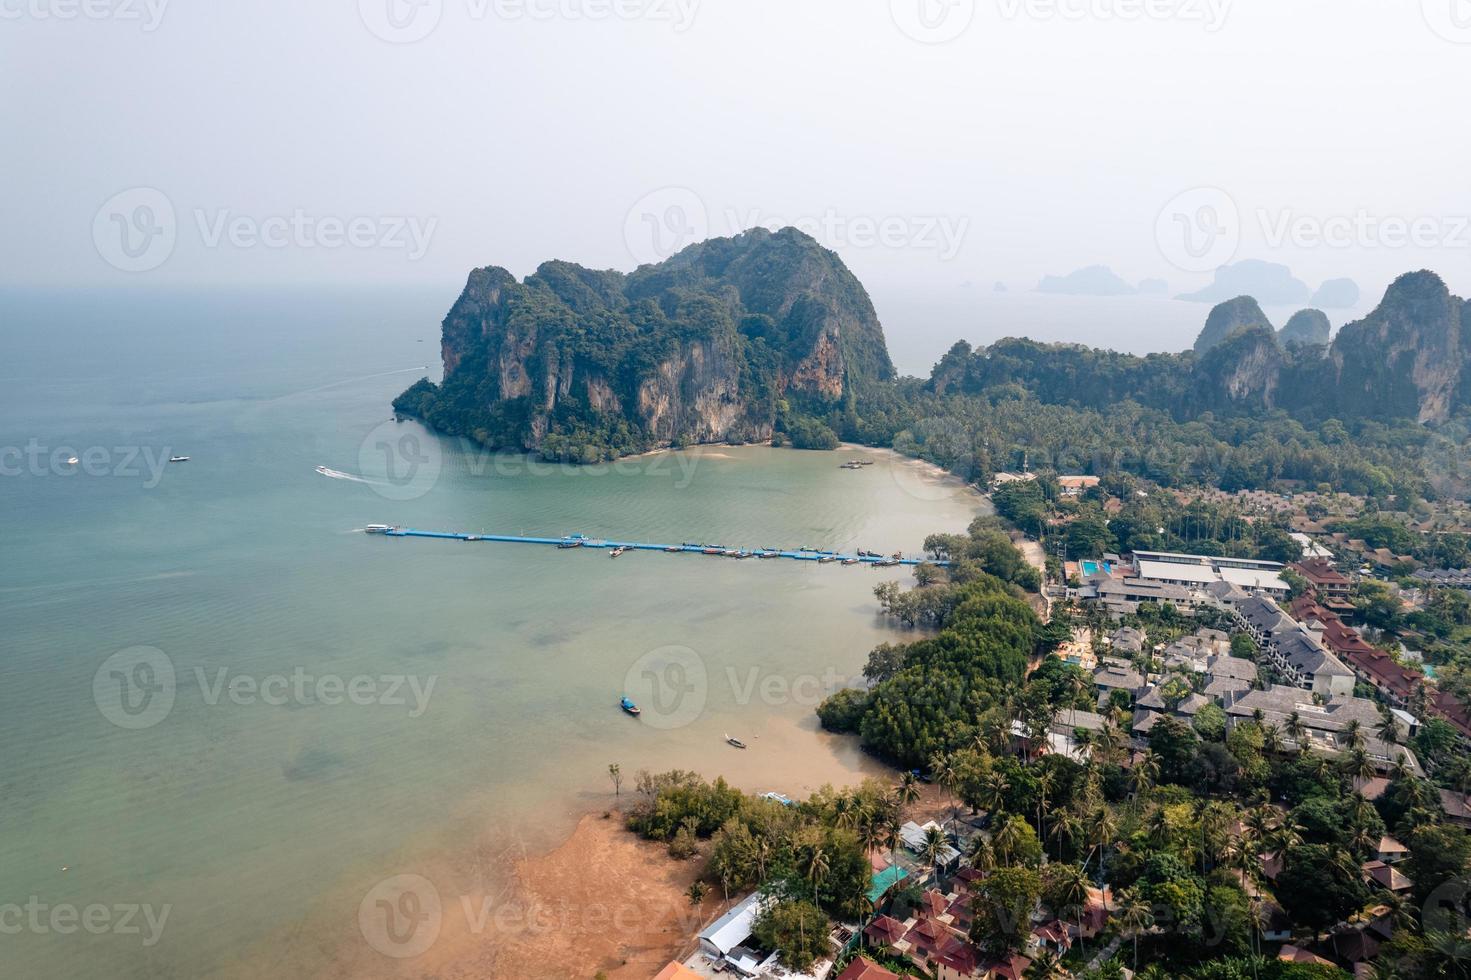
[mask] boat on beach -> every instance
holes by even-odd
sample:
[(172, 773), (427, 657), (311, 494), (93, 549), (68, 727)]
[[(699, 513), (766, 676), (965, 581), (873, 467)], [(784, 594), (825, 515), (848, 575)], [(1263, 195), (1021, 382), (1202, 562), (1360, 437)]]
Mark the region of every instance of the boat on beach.
[(747, 749), (748, 747), (745, 742), (728, 734), (724, 734), (725, 741), (732, 746), (741, 749)]
[(625, 696), (620, 699), (620, 706), (623, 711), (628, 714), (636, 717), (641, 714), (641, 709), (635, 703)]

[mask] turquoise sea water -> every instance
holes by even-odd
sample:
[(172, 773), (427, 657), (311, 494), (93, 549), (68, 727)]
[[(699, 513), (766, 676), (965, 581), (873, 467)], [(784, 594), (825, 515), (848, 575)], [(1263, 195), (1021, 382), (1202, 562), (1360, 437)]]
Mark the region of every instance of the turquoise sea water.
[[(964, 528), (980, 500), (908, 463), (857, 450), (809, 454), (755, 447), (652, 456), (599, 468), (550, 467), (481, 452), (390, 419), (389, 400), (428, 367), (437, 379), (437, 324), (448, 298), (434, 294), (302, 292), (11, 294), (0, 297), (6, 360), (0, 370), (0, 804), (0, 928), (0, 974), (69, 977), (297, 976), (314, 972), (357, 934), (358, 897), (383, 877), (439, 862), (472, 839), (540, 849), (567, 832), (578, 813), (608, 805), (610, 761), (627, 772), (680, 766), (793, 795), (874, 768), (850, 743), (818, 733), (811, 709), (823, 693), (855, 676), (874, 643), (903, 636), (875, 617), (871, 587), (894, 571), (637, 553), (612, 561), (605, 552), (371, 537), (358, 530), (373, 522), (458, 530), (784, 546), (838, 546), (917, 551), (926, 532)], [(91, 909), (93, 929), (68, 929), (67, 909)], [(638, 722), (616, 710), (625, 691), (645, 706)], [(836, 467), (855, 454), (878, 460), (860, 472)], [(727, 731), (752, 743), (744, 754), (723, 745)]]

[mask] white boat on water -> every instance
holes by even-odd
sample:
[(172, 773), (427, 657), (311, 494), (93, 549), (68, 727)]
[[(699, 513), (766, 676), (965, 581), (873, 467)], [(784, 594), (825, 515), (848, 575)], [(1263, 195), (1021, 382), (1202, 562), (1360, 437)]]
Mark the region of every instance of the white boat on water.
[(178, 456), (171, 456), (168, 461), (172, 463), (183, 462), (189, 461), (190, 457), (186, 455), (182, 455)]
[(79, 461), (78, 457), (74, 456), (70, 456), (66, 461), (67, 465), (77, 465)]
[(366, 533), (373, 534), (385, 534), (395, 529), (392, 525), (376, 524), (370, 524), (364, 529)]

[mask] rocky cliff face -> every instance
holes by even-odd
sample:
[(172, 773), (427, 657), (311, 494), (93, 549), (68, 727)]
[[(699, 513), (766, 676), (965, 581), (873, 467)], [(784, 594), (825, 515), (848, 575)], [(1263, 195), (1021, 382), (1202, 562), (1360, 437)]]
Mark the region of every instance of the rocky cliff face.
[(1197, 355), (1201, 355), (1223, 342), (1237, 331), (1260, 326), (1272, 329), (1271, 324), (1255, 299), (1250, 296), (1243, 295), (1216, 305), (1209, 314), (1205, 325), (1195, 342), (1193, 348)]
[(1282, 345), (1323, 346), (1329, 343), (1331, 332), (1331, 323), (1324, 312), (1314, 309), (1303, 309), (1294, 314), (1278, 333), (1278, 338)]
[(1442, 422), (1456, 408), (1471, 400), (1471, 391), (1463, 381), (1471, 348), (1471, 313), (1466, 302), (1450, 294), (1444, 282), (1434, 273), (1423, 271), (1402, 275), (1392, 284), (1376, 309), (1364, 319), (1343, 326), (1330, 349), (1329, 358), (1337, 382), (1334, 388), (1340, 410), (1364, 415), (1363, 405), (1374, 406), (1373, 414), (1414, 418), (1421, 422)]
[(444, 321), (442, 333), (443, 384), (419, 382), (394, 405), (451, 434), (464, 434), (490, 446), (536, 449), (571, 458), (611, 455), (669, 443), (768, 440), (786, 412), (831, 410), (867, 386), (890, 380), (894, 374), (877, 318), (866, 292), (837, 256), (793, 228), (774, 233), (758, 229), (736, 237), (702, 242), (657, 265), (644, 266), (630, 274), (591, 270), (566, 262), (547, 262), (522, 283), (501, 268), (476, 269)]
[(1269, 326), (1259, 324), (1237, 330), (1224, 341), (1210, 350), (1196, 365), (1196, 374), (1200, 385), (1198, 394), (1204, 401), (1205, 407), (1215, 410), (1222, 408), (1271, 410), (1277, 406), (1277, 393), (1285, 360), (1274, 331)]

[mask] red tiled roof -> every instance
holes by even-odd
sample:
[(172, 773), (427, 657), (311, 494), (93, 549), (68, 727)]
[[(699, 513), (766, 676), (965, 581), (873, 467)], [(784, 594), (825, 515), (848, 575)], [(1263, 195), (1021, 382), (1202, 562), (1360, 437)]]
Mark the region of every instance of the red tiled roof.
[(898, 975), (862, 956), (853, 959), (843, 972), (835, 980), (898, 980)]
[(1340, 573), (1327, 561), (1320, 557), (1295, 563), (1289, 566), (1300, 574), (1311, 584), (1315, 586), (1326, 586), (1347, 587), (1351, 582)]
[(865, 936), (880, 946), (892, 945), (903, 938), (906, 930), (904, 924), (887, 915), (880, 915), (874, 919), (864, 931)]
[(979, 961), (979, 954), (976, 948), (958, 939), (952, 939), (933, 958), (934, 963), (946, 965), (963, 976), (968, 976), (977, 972)]

